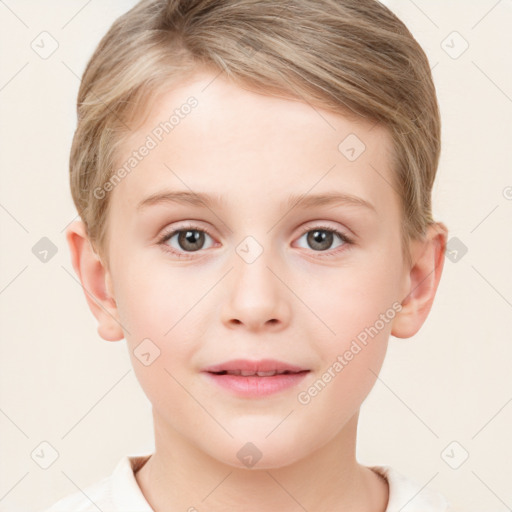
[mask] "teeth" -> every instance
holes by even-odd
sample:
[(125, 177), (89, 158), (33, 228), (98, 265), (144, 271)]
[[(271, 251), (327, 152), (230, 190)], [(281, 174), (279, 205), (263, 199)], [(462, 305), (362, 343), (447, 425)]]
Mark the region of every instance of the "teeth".
[(256, 375), (260, 377), (266, 377), (273, 376), (277, 374), (279, 374), (290, 373), (285, 370), (281, 370), (275, 371), (277, 370), (269, 371), (259, 371), (259, 372), (240, 370), (230, 370), (225, 372), (230, 375), (247, 376), (254, 376)]

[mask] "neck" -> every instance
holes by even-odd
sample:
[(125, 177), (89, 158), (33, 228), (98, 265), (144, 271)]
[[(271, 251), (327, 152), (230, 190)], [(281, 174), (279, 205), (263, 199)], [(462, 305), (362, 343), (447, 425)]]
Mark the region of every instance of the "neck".
[(337, 510), (345, 512), (385, 512), (388, 501), (388, 484), (382, 477), (368, 468), (357, 463), (355, 456), (355, 449), (358, 414), (349, 420), (340, 433), (309, 456), (286, 466), (268, 469), (240, 468), (222, 463), (190, 444), (187, 439), (167, 425), (153, 411), (155, 430), (155, 452), (146, 463), (135, 475), (136, 480), (149, 504), (155, 512), (165, 512), (181, 510), (199, 512), (206, 509), (212, 512), (225, 512), (242, 509), (246, 512), (268, 512), (278, 510), (285, 512), (304, 510), (311, 512), (323, 510)]

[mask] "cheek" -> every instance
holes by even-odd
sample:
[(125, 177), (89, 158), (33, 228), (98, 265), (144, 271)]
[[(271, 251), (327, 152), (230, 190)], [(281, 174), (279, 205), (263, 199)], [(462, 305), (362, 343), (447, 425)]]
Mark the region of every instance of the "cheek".
[(327, 437), (334, 436), (358, 410), (374, 385), (385, 357), (391, 323), (384, 323), (361, 328), (364, 324), (353, 318), (347, 317), (345, 322), (339, 321), (337, 335), (324, 340), (317, 347), (317, 351), (322, 354), (322, 367), (307, 379), (297, 395), (298, 406), (304, 416), (314, 423), (315, 428), (322, 428)]
[[(317, 324), (316, 337), (320, 332), (323, 339), (332, 339), (328, 346), (333, 350), (342, 350), (345, 345), (367, 328), (373, 326), (385, 313), (394, 318), (396, 305), (400, 298), (400, 267), (390, 258), (383, 257), (379, 259), (374, 256), (365, 262), (359, 262), (327, 271), (322, 268), (322, 273), (309, 273), (309, 284), (297, 286), (299, 293), (312, 311), (323, 321)], [(383, 330), (383, 325), (379, 321), (378, 330)], [(313, 331), (310, 335), (315, 338)]]
[(150, 264), (141, 261), (138, 265), (134, 263), (126, 267), (121, 278), (122, 283), (120, 291), (121, 301), (118, 305), (120, 315), (129, 328), (132, 337), (141, 335), (165, 342), (175, 335), (181, 324), (190, 322), (189, 312), (192, 312), (207, 289), (204, 279), (197, 273), (173, 268), (162, 263), (158, 264)]
[(197, 347), (195, 343), (197, 333), (190, 327), (198, 324), (201, 308), (196, 306), (204, 291), (204, 282), (193, 282), (189, 279), (176, 279), (177, 273), (153, 267), (142, 271), (134, 269), (125, 273), (132, 279), (125, 279), (119, 291), (118, 309), (121, 322), (128, 331), (125, 336), (132, 363), (138, 379), (151, 401), (157, 396), (163, 396), (173, 388), (172, 374), (179, 378), (176, 370), (181, 371), (186, 368), (185, 362), (190, 362)]
[[(309, 411), (324, 411), (337, 425), (344, 420), (343, 415), (358, 408), (373, 386), (384, 360), (393, 320), (399, 308), (399, 266), (393, 263), (392, 252), (387, 258), (368, 260), (367, 265), (356, 265), (339, 269), (321, 277), (312, 277), (315, 282), (323, 282), (324, 286), (302, 290), (307, 302), (323, 321), (323, 325), (316, 322), (317, 330), (311, 330), (309, 338), (313, 341), (313, 349), (321, 358), (321, 365), (316, 374), (311, 376), (301, 389), (305, 393), (299, 403), (306, 404)], [(335, 407), (329, 408), (333, 403)]]

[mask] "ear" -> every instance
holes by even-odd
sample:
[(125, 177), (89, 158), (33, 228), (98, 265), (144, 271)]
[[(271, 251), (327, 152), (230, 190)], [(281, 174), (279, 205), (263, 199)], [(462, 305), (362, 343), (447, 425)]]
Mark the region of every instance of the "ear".
[(392, 327), (391, 334), (399, 338), (409, 338), (418, 332), (430, 312), (441, 276), (444, 265), (447, 235), (448, 231), (445, 225), (441, 223), (434, 223), (428, 226), (427, 233), (423, 239), (410, 241), (412, 266), (407, 270), (404, 298), (402, 302), (402, 310), (395, 316)]
[(81, 221), (75, 221), (66, 229), (66, 237), (70, 250), (73, 267), (81, 283), (90, 309), (98, 322), (98, 334), (107, 341), (117, 341), (123, 339), (124, 335), (119, 318), (117, 306), (113, 296), (111, 276), (94, 250), (87, 234), (85, 224)]

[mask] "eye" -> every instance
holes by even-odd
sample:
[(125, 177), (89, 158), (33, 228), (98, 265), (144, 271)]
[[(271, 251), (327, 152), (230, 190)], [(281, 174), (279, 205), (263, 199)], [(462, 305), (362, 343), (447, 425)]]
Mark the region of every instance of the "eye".
[[(211, 236), (207, 230), (193, 225), (182, 226), (180, 229), (174, 229), (163, 234), (157, 243), (162, 245), (164, 249), (180, 257), (187, 257), (186, 253), (191, 253), (199, 251), (205, 248), (204, 245), (205, 236), (211, 238)], [(174, 238), (176, 237), (174, 246), (167, 243)]]
[[(316, 226), (314, 227), (308, 226), (303, 229), (300, 239), (306, 236), (306, 243), (316, 252), (326, 252), (331, 248), (332, 244), (336, 237), (340, 239), (343, 242), (337, 247), (341, 247), (344, 250), (353, 243), (352, 239), (340, 231), (326, 226)], [(336, 256), (340, 251), (339, 249), (333, 253), (325, 254), (321, 254), (322, 257)]]
[[(190, 224), (176, 229), (169, 230), (162, 235), (158, 242), (165, 250), (180, 258), (186, 258), (191, 257), (192, 253), (205, 249), (205, 237), (212, 238), (208, 230), (195, 225)], [(318, 255), (322, 257), (329, 257), (338, 255), (339, 252), (346, 250), (349, 246), (353, 245), (352, 239), (340, 231), (327, 226), (308, 226), (303, 229), (299, 240), (306, 235), (306, 242), (315, 253), (327, 253)], [(328, 251), (337, 237), (342, 242), (335, 251)], [(168, 244), (174, 240), (174, 244)]]

